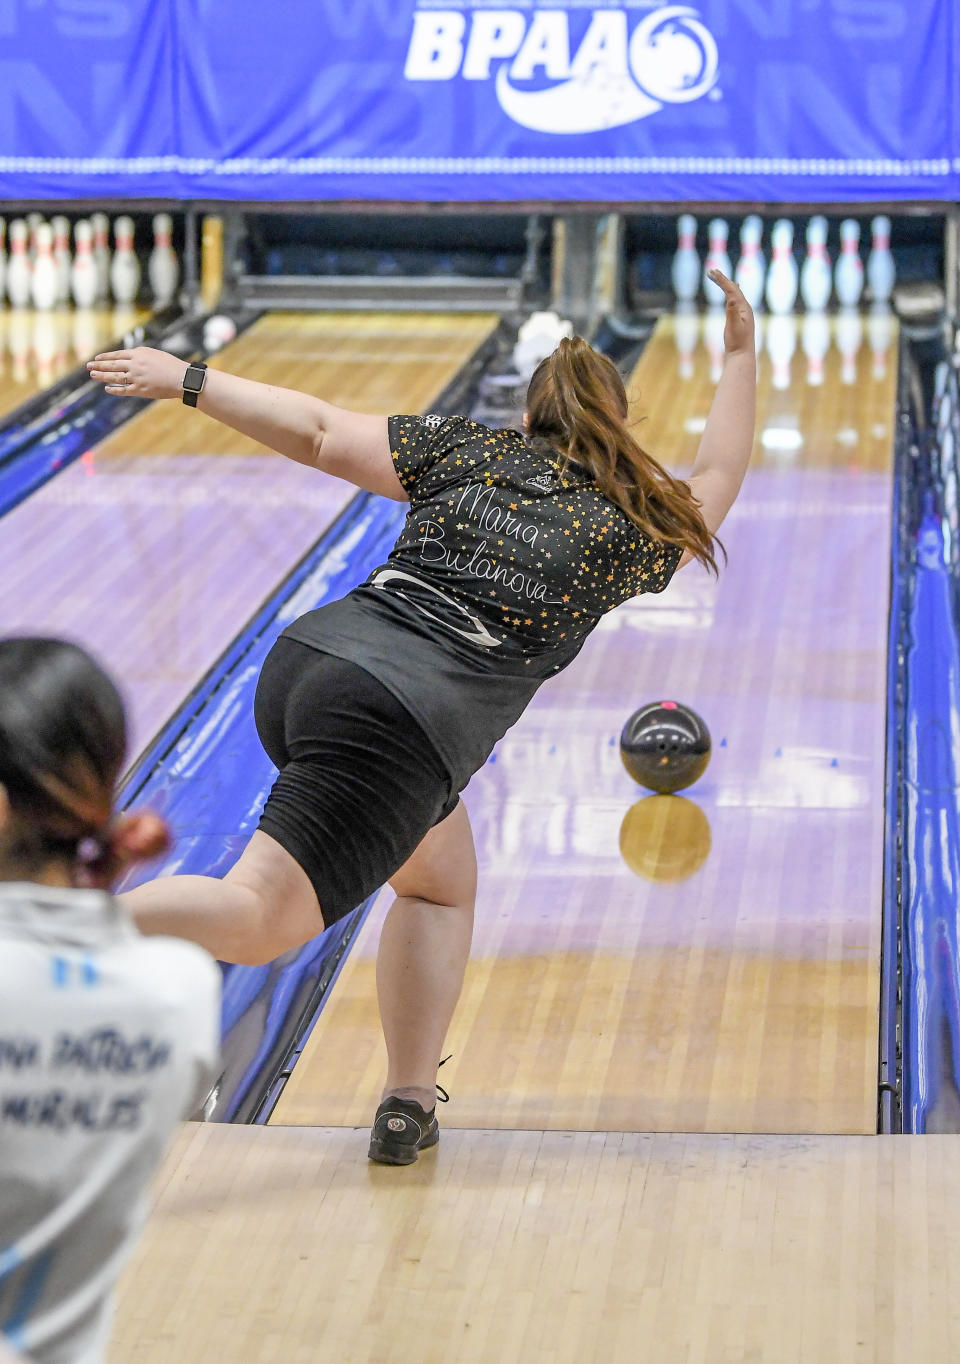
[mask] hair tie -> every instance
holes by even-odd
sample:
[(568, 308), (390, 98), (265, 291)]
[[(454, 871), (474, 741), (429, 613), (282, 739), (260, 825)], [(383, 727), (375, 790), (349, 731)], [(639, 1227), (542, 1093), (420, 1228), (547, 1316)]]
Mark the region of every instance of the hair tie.
[(116, 855), (112, 843), (112, 832), (109, 828), (98, 833), (85, 835), (77, 842), (74, 855), (75, 883), (79, 888), (107, 889), (115, 871)]

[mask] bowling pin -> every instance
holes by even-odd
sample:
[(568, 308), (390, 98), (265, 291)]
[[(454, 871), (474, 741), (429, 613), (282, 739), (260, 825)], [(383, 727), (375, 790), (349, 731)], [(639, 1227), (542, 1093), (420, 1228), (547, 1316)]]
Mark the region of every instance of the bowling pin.
[(832, 288), (832, 276), (831, 263), (826, 248), (828, 226), (826, 218), (821, 215), (817, 215), (810, 219), (807, 229), (807, 254), (800, 274), (800, 293), (805, 307), (815, 312), (823, 310), (829, 302)]
[(52, 218), (51, 224), (54, 234), (54, 247), (53, 251), (57, 274), (57, 297), (56, 301), (58, 305), (69, 301), (70, 295), (71, 259), (69, 245), (70, 222), (63, 214)]
[(872, 301), (881, 304), (889, 301), (893, 290), (896, 276), (894, 259), (890, 247), (891, 220), (885, 215), (879, 215), (872, 220), (872, 246), (868, 257), (866, 274)]
[(10, 225), (9, 232), (10, 256), (8, 261), (6, 282), (7, 292), (11, 305), (15, 308), (25, 308), (31, 303), (31, 265), (28, 253), (28, 227), (23, 219), (15, 219)]
[(49, 223), (43, 222), (38, 226), (36, 236), (36, 258), (34, 262), (31, 280), (31, 297), (34, 307), (39, 310), (50, 310), (56, 305), (58, 287), (57, 268), (53, 255), (53, 230)]
[(807, 384), (811, 386), (821, 386), (824, 378), (824, 359), (830, 347), (830, 324), (826, 313), (820, 310), (806, 312), (802, 323), (801, 341), (803, 350), (808, 362)]
[(6, 288), (6, 267), (7, 263), (6, 248), (6, 220), (0, 215), (0, 304), (1, 306), (5, 296)]
[(766, 282), (766, 302), (771, 313), (781, 315), (792, 313), (796, 299), (798, 286), (798, 270), (792, 253), (793, 225), (789, 220), (781, 219), (774, 224), (772, 232), (772, 260)]
[(867, 321), (867, 334), (873, 357), (872, 375), (875, 380), (884, 379), (887, 371), (887, 360), (893, 334), (893, 313), (888, 303), (880, 302), (872, 305)]
[(35, 261), (37, 252), (36, 236), (38, 228), (44, 221), (43, 216), (39, 211), (33, 211), (26, 216), (26, 220), (28, 233), (28, 253), (31, 264)]
[(864, 273), (859, 253), (860, 226), (855, 219), (845, 219), (840, 226), (841, 252), (834, 271), (834, 284), (838, 301), (842, 308), (854, 307), (858, 305), (863, 291)]
[[(678, 355), (678, 372), (680, 379), (689, 380), (694, 375), (694, 356), (699, 338), (699, 318), (695, 306), (692, 302), (680, 303), (675, 311), (674, 324), (675, 339)], [(699, 282), (699, 263), (696, 277)]]
[(863, 326), (859, 308), (850, 305), (840, 308), (836, 320), (836, 343), (841, 356), (841, 381), (848, 386), (857, 382), (857, 357), (862, 342)]
[(134, 250), (134, 224), (131, 217), (124, 215), (116, 220), (114, 226), (115, 248), (110, 265), (110, 284), (114, 299), (118, 304), (129, 305), (136, 300), (140, 285), (141, 273), (139, 262)]
[(96, 302), (104, 302), (110, 297), (110, 269), (111, 259), (109, 245), (109, 220), (106, 214), (99, 212), (94, 212), (89, 219), (92, 232), (92, 252), (96, 270)]
[(708, 308), (704, 321), (704, 338), (710, 360), (710, 377), (712, 382), (718, 383), (723, 371), (724, 351), (723, 339), (725, 324), (725, 310), (723, 306), (712, 305)]
[(759, 307), (763, 297), (765, 274), (765, 263), (760, 247), (762, 232), (762, 219), (757, 215), (749, 215), (742, 224), (740, 234), (741, 252), (736, 269), (735, 280), (743, 292), (747, 301), (754, 310)]
[(97, 264), (93, 254), (93, 233), (91, 223), (85, 220), (81, 220), (76, 223), (74, 230), (75, 252), (71, 270), (71, 290), (75, 305), (81, 309), (88, 309), (98, 301), (99, 278)]
[(684, 303), (691, 302), (696, 298), (700, 281), (700, 259), (695, 246), (697, 227), (696, 219), (692, 215), (682, 214), (677, 221), (678, 247), (672, 261), (671, 275), (674, 292), (677, 300)]
[(731, 273), (731, 263), (727, 248), (729, 228), (725, 219), (715, 218), (709, 224), (709, 251), (704, 265), (703, 286), (708, 305), (716, 306), (724, 303), (725, 297), (721, 288), (708, 278), (708, 272), (712, 269), (718, 269), (729, 277)]
[(796, 349), (797, 335), (797, 319), (791, 314), (774, 314), (767, 321), (767, 351), (773, 366), (773, 386), (780, 391), (790, 387), (791, 376), (791, 362)]
[(156, 215), (153, 220), (154, 239), (155, 243), (148, 262), (148, 275), (154, 299), (154, 306), (158, 309), (163, 308), (172, 301), (176, 293), (179, 280), (179, 268), (176, 255), (171, 245), (172, 229), (172, 221), (170, 215), (162, 213)]

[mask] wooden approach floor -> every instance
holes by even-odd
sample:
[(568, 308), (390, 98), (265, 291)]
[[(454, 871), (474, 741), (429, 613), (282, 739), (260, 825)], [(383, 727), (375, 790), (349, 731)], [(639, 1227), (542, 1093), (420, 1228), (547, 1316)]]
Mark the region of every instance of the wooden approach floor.
[[(200, 413), (168, 401), (151, 406), (4, 518), (0, 544), (0, 572), (6, 587), (0, 607), (0, 635), (21, 631), (70, 636), (96, 652), (123, 686), (131, 719), (131, 759), (147, 742), (270, 592), (356, 492), (351, 486), (275, 455)], [(213, 361), (237, 374), (306, 391), (367, 412), (422, 411), (441, 393), (496, 323), (492, 316), (274, 313), (264, 317)]]
[(364, 1133), (341, 1129), (253, 1128), (191, 1125), (182, 1131), (159, 1180), (159, 1204), (124, 1282), (110, 1364), (167, 1364), (174, 1359), (236, 1364), (606, 1364), (890, 1364), (953, 1364), (960, 1355), (960, 1138), (776, 1137), (493, 1131), (445, 1133), (439, 1148), (405, 1171), (368, 1165)]
[[(743, 493), (722, 534), (731, 559), (718, 584), (692, 565), (659, 597), (638, 600), (609, 615), (573, 666), (545, 687), (466, 794), (480, 855), (481, 881), (473, 959), (447, 1048), (454, 1056), (441, 1075), (454, 1100), (441, 1111), (445, 1127), (619, 1131), (869, 1133), (875, 1131), (882, 860), (886, 633), (896, 335), (872, 324), (854, 351), (847, 330), (835, 336), (820, 373), (807, 327), (790, 318), (770, 325), (760, 370), (757, 449)], [(370, 1122), (385, 1071), (375, 1002), (374, 961), (386, 894), (368, 919), (275, 1112), (275, 1122), (356, 1127)], [(713, 392), (708, 334), (685, 339), (686, 321), (662, 321), (632, 381), (641, 438), (651, 451), (680, 469), (692, 460)], [(715, 737), (711, 767), (688, 798), (642, 798), (621, 768), (616, 737), (635, 706), (669, 694), (702, 712)]]

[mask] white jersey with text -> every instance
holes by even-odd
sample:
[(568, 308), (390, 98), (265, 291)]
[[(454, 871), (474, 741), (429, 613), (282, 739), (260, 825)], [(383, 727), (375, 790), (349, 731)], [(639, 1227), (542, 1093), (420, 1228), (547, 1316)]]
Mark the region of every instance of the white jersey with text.
[(175, 1124), (194, 1110), (213, 1082), (219, 1047), (220, 971), (201, 948), (178, 940), (143, 937), (116, 900), (103, 893), (7, 883), (0, 886), (0, 1335), (37, 1364), (101, 1364), (105, 1356), (115, 1282), (131, 1251), (145, 1213), (148, 1187)]

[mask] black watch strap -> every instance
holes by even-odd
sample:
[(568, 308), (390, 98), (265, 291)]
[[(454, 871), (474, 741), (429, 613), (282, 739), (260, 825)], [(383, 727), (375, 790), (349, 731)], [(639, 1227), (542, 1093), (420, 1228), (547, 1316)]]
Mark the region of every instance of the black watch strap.
[(196, 407), (199, 395), (203, 388), (205, 382), (207, 366), (203, 361), (192, 361), (185, 372), (182, 381), (182, 399), (185, 405)]

